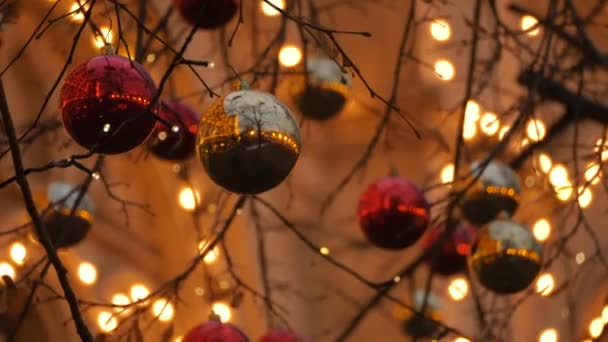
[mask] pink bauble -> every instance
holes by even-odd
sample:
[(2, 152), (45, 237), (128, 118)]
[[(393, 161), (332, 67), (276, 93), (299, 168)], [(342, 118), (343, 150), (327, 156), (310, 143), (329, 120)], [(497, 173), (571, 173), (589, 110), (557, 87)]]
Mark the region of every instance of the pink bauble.
[(371, 243), (382, 248), (394, 250), (402, 249), (412, 245), (420, 238), (428, 226), (430, 218), (430, 207), (421, 190), (413, 183), (408, 180), (397, 177), (386, 177), (373, 184), (361, 195), (358, 208), (358, 219), (364, 234)]
[[(462, 221), (443, 241), (442, 246), (426, 260), (434, 272), (446, 276), (455, 274), (465, 270), (467, 266), (467, 259), (471, 246), (474, 241), (477, 228)], [(444, 232), (445, 226), (440, 226), (428, 230), (422, 239), (422, 248), (429, 249), (435, 245)]]

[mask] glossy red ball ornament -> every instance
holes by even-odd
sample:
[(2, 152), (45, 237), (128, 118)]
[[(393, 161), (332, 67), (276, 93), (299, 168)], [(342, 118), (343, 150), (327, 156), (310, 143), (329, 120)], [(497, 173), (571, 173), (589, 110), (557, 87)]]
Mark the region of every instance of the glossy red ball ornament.
[(309, 339), (308, 339), (293, 332), (288, 331), (284, 330), (275, 330), (268, 332), (259, 339), (258, 342), (309, 342)]
[(193, 26), (204, 29), (213, 29), (221, 27), (228, 23), (235, 15), (238, 9), (237, 0), (172, 0), (175, 7), (181, 15), (183, 19)]
[(386, 177), (373, 184), (364, 192), (360, 198), (358, 209), (358, 215), (359, 223), (365, 235), (370, 242), (379, 247), (394, 250), (402, 249), (412, 245), (422, 236), (428, 225), (430, 218), (430, 207), (424, 196), (423, 192), (413, 183), (408, 180), (397, 177)]
[[(161, 122), (158, 123), (153, 133), (148, 140), (148, 147), (153, 154), (162, 159), (174, 161), (180, 161), (188, 159), (195, 155), (195, 149), (196, 135), (198, 130), (199, 116), (191, 106), (181, 101), (162, 102), (160, 115), (159, 116), (174, 126), (168, 126)], [(177, 132), (173, 131), (174, 127), (178, 128)]]
[(127, 152), (143, 143), (153, 130), (156, 123), (155, 115), (158, 111), (158, 106), (149, 106), (156, 94), (157, 89), (150, 75), (139, 63), (117, 55), (101, 55), (93, 58), (75, 68), (66, 78), (60, 94), (61, 112), (64, 127), (72, 138), (80, 145), (97, 153), (106, 154), (115, 154)]
[(216, 321), (210, 320), (190, 330), (183, 339), (182, 342), (249, 342), (248, 337), (236, 327), (230, 324), (227, 324)]
[[(431, 255), (426, 261), (434, 272), (446, 276), (455, 274), (465, 270), (467, 266), (467, 257), (470, 252), (471, 246), (474, 241), (477, 228), (471, 225), (461, 222), (454, 229), (449, 236), (442, 241), (442, 245), (436, 253)], [(445, 226), (440, 226), (428, 230), (422, 240), (422, 247), (427, 250), (434, 246), (442, 236), (445, 230)]]

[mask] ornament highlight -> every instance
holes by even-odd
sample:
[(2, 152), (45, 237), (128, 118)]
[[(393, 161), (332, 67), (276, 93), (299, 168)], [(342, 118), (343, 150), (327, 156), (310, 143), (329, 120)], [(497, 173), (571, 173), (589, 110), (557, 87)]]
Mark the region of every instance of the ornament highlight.
[(483, 286), (497, 294), (512, 294), (526, 289), (535, 279), (541, 269), (542, 248), (528, 228), (523, 225), (510, 220), (495, 220), (478, 231), (476, 240), (472, 247), (468, 260), (469, 268), (471, 272)]
[(233, 325), (210, 320), (192, 329), (183, 337), (182, 342), (204, 342), (211, 341), (234, 342), (248, 342), (249, 340), (245, 334)]
[(333, 117), (341, 112), (345, 105), (352, 82), (350, 75), (342, 70), (342, 69), (334, 60), (327, 58), (312, 58), (307, 60), (306, 67), (308, 73), (307, 77), (299, 78), (292, 86), (290, 90), (296, 104), (299, 110), (305, 117), (318, 120), (326, 120)]
[(421, 190), (413, 183), (408, 180), (397, 177), (386, 177), (371, 185), (360, 197), (358, 208), (358, 220), (364, 234), (371, 243), (381, 248), (393, 250), (403, 249), (412, 245), (421, 237), (429, 224), (430, 216), (430, 207)]
[(238, 9), (237, 0), (173, 0), (173, 4), (184, 20), (188, 22), (190, 25), (195, 26), (200, 29), (216, 29), (221, 27), (228, 23), (235, 15)]
[[(71, 247), (79, 243), (87, 236), (92, 224), (92, 217), (94, 210), (94, 206), (88, 195), (81, 196), (80, 190), (70, 184), (62, 182), (53, 182), (48, 186), (46, 194), (37, 196), (36, 201), (40, 210), (44, 213), (42, 218), (47, 232), (54, 247), (58, 249)], [(43, 211), (48, 207), (50, 209), (45, 212)], [(35, 231), (31, 232), (35, 237)]]
[[(510, 168), (501, 162), (495, 161), (490, 161), (482, 171), (482, 166), (480, 162), (475, 162), (471, 164), (472, 176), (478, 178), (472, 188), (468, 189), (460, 205), (463, 215), (468, 221), (474, 225), (479, 226), (486, 224), (495, 219), (504, 211), (510, 217), (515, 212), (518, 206), (519, 197), (521, 193), (521, 186), (518, 175)], [(464, 185), (468, 184), (471, 180), (465, 180)]]
[(118, 55), (104, 55), (92, 58), (74, 69), (65, 79), (60, 96), (60, 106), (63, 123), (67, 132), (80, 146), (101, 154), (117, 154), (126, 152), (142, 144), (151, 133), (156, 123), (155, 115), (158, 111), (158, 106), (150, 104), (157, 92), (154, 82), (146, 70), (138, 63)]
[(273, 330), (268, 332), (264, 335), (258, 339), (258, 342), (310, 342), (310, 340), (293, 332), (285, 330)]
[[(461, 221), (458, 225), (443, 242), (438, 252), (426, 259), (433, 272), (446, 276), (452, 275), (460, 272), (466, 269), (467, 265), (467, 258), (477, 230), (476, 228)], [(445, 229), (445, 225), (428, 230), (422, 240), (422, 247), (427, 250), (433, 247), (439, 240)]]
[(252, 90), (237, 90), (216, 101), (202, 117), (196, 143), (198, 156), (206, 172), (214, 182), (229, 191), (241, 194), (258, 194), (269, 190), (279, 185), (289, 174), (295, 165), (300, 153), (301, 146), (299, 129), (290, 110), (271, 94)]
[(183, 161), (188, 159), (195, 154), (196, 135), (198, 130), (199, 117), (191, 106), (181, 101), (168, 101), (161, 104), (160, 117), (169, 122), (173, 126), (167, 126), (160, 122), (157, 124), (153, 133), (148, 140), (148, 147), (153, 154), (162, 159), (173, 161)]

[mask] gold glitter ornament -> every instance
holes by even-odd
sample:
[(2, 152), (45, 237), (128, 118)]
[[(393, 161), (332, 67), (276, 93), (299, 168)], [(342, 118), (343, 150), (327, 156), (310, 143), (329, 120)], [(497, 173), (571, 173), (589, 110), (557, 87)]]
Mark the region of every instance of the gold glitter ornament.
[(468, 263), (470, 271), (484, 287), (498, 294), (512, 294), (526, 289), (534, 280), (541, 269), (542, 247), (527, 227), (511, 220), (501, 219), (492, 222), (478, 231), (476, 240), (471, 249), (471, 253), (468, 258)]
[(301, 145), (299, 129), (290, 110), (273, 95), (258, 91), (247, 89), (246, 83), (240, 82), (234, 91), (216, 101), (201, 118), (196, 144), (198, 157), (209, 177), (218, 185), (231, 192), (242, 194), (258, 194), (269, 190), (279, 185), (290, 173), (299, 157)]

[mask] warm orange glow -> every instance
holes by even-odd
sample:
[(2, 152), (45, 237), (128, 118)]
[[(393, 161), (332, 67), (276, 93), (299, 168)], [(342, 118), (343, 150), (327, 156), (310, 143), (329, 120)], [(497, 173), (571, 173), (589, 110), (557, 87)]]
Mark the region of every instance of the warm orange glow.
[(483, 115), (480, 119), (479, 124), (481, 131), (485, 134), (491, 136), (497, 133), (500, 127), (500, 121), (497, 116), (496, 114), (488, 112)]
[(536, 36), (540, 33), (540, 28), (538, 26), (538, 20), (530, 15), (526, 15), (521, 18), (521, 28), (523, 31), (527, 31), (527, 34), (531, 36)]
[(11, 245), (9, 253), (11, 258), (13, 262), (19, 265), (24, 265), (27, 254), (27, 251), (25, 247), (22, 243), (18, 242), (16, 242)]
[(528, 123), (526, 127), (526, 131), (527, 137), (531, 140), (535, 142), (539, 141), (543, 139), (546, 133), (546, 129), (544, 123), (541, 121), (537, 119), (533, 119), (528, 122)]
[(588, 329), (590, 334), (592, 338), (596, 338), (600, 336), (604, 328), (604, 323), (602, 319), (602, 317), (598, 317), (591, 321), (591, 322)]
[(441, 80), (446, 81), (452, 80), (454, 78), (455, 72), (454, 65), (453, 67), (452, 63), (446, 60), (438, 60), (434, 65), (434, 69), (435, 73)]
[(547, 173), (551, 170), (552, 165), (552, 161), (551, 158), (547, 155), (543, 153), (541, 153), (538, 158), (539, 167), (542, 172)]
[(261, 2), (261, 8), (264, 15), (269, 16), (275, 16), (280, 14), (280, 12), (278, 11), (269, 4), (268, 5), (268, 1), (278, 8), (284, 10), (285, 8), (285, 1), (283, 0), (271, 0), (263, 1), (265, 0), (260, 0)]
[(598, 184), (600, 180), (600, 165), (597, 163), (592, 163), (588, 164), (586, 169), (584, 173), (586, 181), (593, 185)]
[(81, 22), (85, 19), (84, 13), (87, 9), (87, 7), (83, 5), (82, 6), (77, 3), (79, 2), (75, 2), (71, 5), (70, 9), (71, 15), (70, 20), (74, 22)]
[(144, 299), (149, 296), (150, 293), (147, 287), (141, 284), (136, 284), (131, 287), (130, 296), (133, 302), (138, 301)]
[(540, 275), (536, 282), (536, 287), (535, 285), (536, 292), (543, 296), (548, 296), (553, 291), (555, 283), (553, 275), (550, 273), (547, 273)]
[(554, 329), (545, 329), (539, 336), (539, 342), (557, 342), (558, 340), (558, 334), (556, 330)]
[(451, 35), (451, 29), (449, 24), (444, 20), (439, 19), (431, 21), (430, 30), (432, 37), (436, 40), (440, 41), (444, 41), (449, 39)]
[(442, 183), (446, 184), (448, 183), (452, 183), (454, 179), (454, 165), (452, 164), (448, 164), (442, 169), (440, 177), (442, 182)]
[(97, 278), (97, 271), (96, 267), (92, 264), (88, 262), (83, 262), (79, 265), (78, 270), (78, 276), (82, 283), (83, 283), (87, 285), (91, 285), (95, 283)]
[[(206, 254), (203, 260), (206, 264), (211, 264), (215, 263), (218, 259), (220, 251), (218, 247), (214, 245), (214, 248)], [(203, 240), (199, 242), (198, 247), (199, 253), (202, 253), (205, 249), (208, 242)]]
[(15, 269), (9, 264), (5, 262), (1, 262), (0, 265), (0, 277), (3, 276), (7, 276), (14, 280), (16, 275)]
[(286, 45), (281, 48), (278, 55), (279, 61), (283, 66), (288, 67), (293, 67), (297, 65), (301, 62), (302, 57), (302, 53), (300, 49), (293, 45)]
[(118, 322), (115, 316), (114, 318), (112, 313), (105, 311), (103, 311), (98, 314), (97, 322), (100, 329), (104, 332), (110, 332), (116, 329), (118, 325)]
[(588, 187), (584, 188), (586, 187), (581, 186), (580, 188), (579, 186), (578, 200), (579, 206), (582, 208), (586, 208), (591, 204), (593, 197), (591, 189)]
[(542, 242), (548, 239), (551, 233), (551, 226), (548, 220), (543, 218), (539, 220), (534, 224), (533, 229), (533, 233), (535, 237), (538, 241)]
[(199, 201), (200, 201), (200, 197), (199, 193), (194, 190), (190, 187), (185, 187), (180, 190), (178, 197), (179, 204), (184, 210), (191, 211), (195, 210)]

